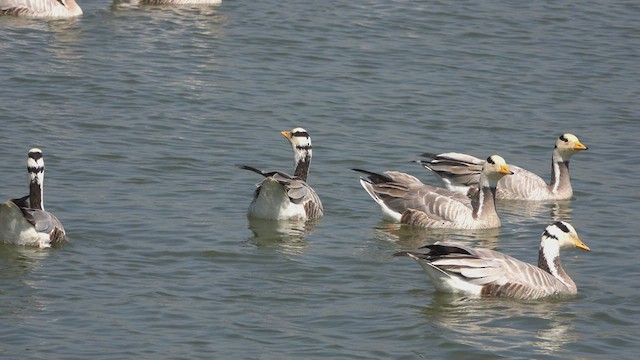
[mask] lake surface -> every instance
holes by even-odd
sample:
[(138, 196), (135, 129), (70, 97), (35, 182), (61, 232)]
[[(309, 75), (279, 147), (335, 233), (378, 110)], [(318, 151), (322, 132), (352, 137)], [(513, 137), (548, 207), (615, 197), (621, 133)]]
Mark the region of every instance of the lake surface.
[[(133, 7), (102, 0), (81, 2), (85, 15), (78, 19), (52, 21), (0, 18), (0, 192), (2, 201), (28, 193), (25, 165), (28, 148), (42, 147), (47, 165), (45, 203), (65, 226), (70, 241), (60, 248), (39, 250), (0, 243), (0, 357), (10, 359), (486, 359), (506, 358), (635, 359), (640, 348), (639, 192), (638, 139), (640, 135), (640, 5), (635, 1), (583, 2), (441, 1), (228, 1), (213, 7)], [(535, 205), (498, 203), (504, 226), (496, 231), (472, 233), (422, 231), (382, 221), (381, 212), (360, 186), (353, 166), (378, 171), (397, 169), (414, 174), (427, 183), (438, 184), (435, 177), (410, 161), (421, 152), (463, 151), (483, 158), (493, 153), (548, 178), (553, 143), (564, 132), (575, 133), (589, 149), (573, 157), (571, 171), (575, 195), (571, 201)], [(456, 240), (501, 251), (535, 264), (539, 238), (545, 226), (557, 219), (570, 220), (592, 252), (564, 251), (562, 264), (580, 288), (576, 298), (530, 301), (474, 300), (436, 293), (419, 265), (409, 259), (392, 257), (395, 251), (412, 249), (439, 240)], [(245, 215), (259, 175), (235, 168), (234, 163), (292, 172), (291, 148), (278, 131), (304, 126), (311, 134), (315, 152), (309, 180), (325, 203), (325, 217), (308, 227), (248, 221)]]

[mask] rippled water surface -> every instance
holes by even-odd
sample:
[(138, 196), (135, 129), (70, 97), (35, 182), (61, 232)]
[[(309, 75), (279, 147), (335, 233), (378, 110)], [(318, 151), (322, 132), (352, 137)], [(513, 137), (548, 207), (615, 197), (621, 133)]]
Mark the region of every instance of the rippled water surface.
[[(78, 19), (52, 21), (0, 18), (0, 194), (3, 200), (27, 193), (25, 162), (28, 149), (37, 145), (44, 150), (47, 167), (45, 201), (66, 227), (69, 241), (63, 248), (39, 250), (0, 243), (0, 357), (46, 359), (192, 359), (196, 358), (325, 359), (508, 358), (635, 359), (640, 345), (640, 316), (638, 254), (640, 95), (640, 6), (634, 1), (593, 2), (423, 1), (227, 1), (214, 7), (140, 7), (102, 0), (81, 2), (85, 15)], [(571, 167), (575, 199), (555, 204), (498, 203), (504, 226), (500, 230), (472, 233), (423, 231), (386, 223), (350, 168), (406, 171), (436, 185), (436, 178), (410, 161), (420, 152), (463, 151), (482, 157), (498, 152), (511, 162), (548, 177), (553, 142), (563, 132), (574, 132), (590, 149), (573, 157)], [(532, 301), (472, 300), (435, 292), (421, 268), (409, 259), (391, 257), (394, 251), (413, 248), (439, 240), (457, 240), (502, 251), (535, 263), (540, 232), (554, 219), (571, 220), (592, 252), (564, 251), (563, 264), (580, 288), (576, 298)], [(309, 180), (324, 201), (325, 217), (310, 225), (249, 222), (245, 216), (258, 175), (234, 167), (239, 163), (270, 169), (292, 170), (291, 149), (278, 131), (304, 126), (312, 135), (315, 153)]]

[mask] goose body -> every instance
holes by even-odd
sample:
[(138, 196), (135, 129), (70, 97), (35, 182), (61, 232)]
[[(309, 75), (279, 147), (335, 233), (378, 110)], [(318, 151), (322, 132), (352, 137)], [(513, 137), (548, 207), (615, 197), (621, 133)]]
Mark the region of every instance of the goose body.
[(495, 209), (494, 197), (498, 180), (511, 172), (503, 158), (497, 155), (492, 155), (487, 160), (481, 172), (480, 180), (481, 188), (471, 197), (446, 189), (424, 184), (415, 177), (401, 172), (389, 171), (380, 174), (358, 169), (352, 169), (368, 176), (360, 179), (360, 183), (367, 192), (381, 208), (385, 218), (394, 221), (426, 228), (475, 229), (486, 229), (500, 227), (500, 220)]
[[(573, 191), (570, 180), (569, 171), (569, 160), (576, 152), (589, 149), (580, 142), (576, 136), (571, 134), (564, 134), (557, 139), (552, 158), (551, 180), (549, 183), (534, 173), (517, 166), (509, 165), (515, 175), (503, 178), (499, 181), (496, 195), (496, 199), (515, 200), (524, 200), (541, 201), (570, 199), (573, 195)], [(477, 190), (480, 174), (484, 161), (470, 155), (450, 152), (436, 155), (426, 153), (421, 155), (430, 159), (418, 161), (422, 166), (436, 174), (447, 189), (469, 195)]]
[(295, 128), (290, 131), (284, 131), (280, 133), (290, 142), (293, 150), (295, 167), (293, 176), (279, 171), (266, 172), (250, 166), (238, 165), (242, 169), (253, 171), (266, 178), (258, 184), (252, 201), (249, 207), (248, 216), (254, 218), (273, 220), (304, 220), (320, 218), (323, 214), (323, 206), (318, 196), (312, 187), (306, 182), (312, 155), (312, 149), (310, 137), (307, 131), (302, 128)]
[(0, 241), (4, 242), (43, 248), (60, 243), (65, 240), (66, 236), (65, 230), (59, 220), (51, 213), (44, 209), (43, 189), (44, 177), (44, 161), (40, 149), (34, 148), (29, 151), (27, 166), (30, 178), (30, 196), (17, 199), (9, 200), (0, 205)]
[(425, 253), (409, 251), (397, 252), (395, 256), (408, 256), (417, 261), (423, 268), (438, 291), (463, 294), (471, 296), (490, 296), (520, 299), (536, 299), (551, 296), (574, 295), (578, 292), (574, 282), (566, 273), (562, 267), (559, 256), (560, 248), (576, 248), (588, 251), (591, 250), (579, 238), (574, 228), (567, 222), (560, 221), (547, 226), (541, 237), (539, 252), (538, 266), (526, 263), (505, 254), (488, 249), (474, 248), (455, 243), (437, 243), (423, 247), (429, 251)]
[(84, 13), (75, 0), (0, 0), (0, 15), (9, 15), (33, 18), (67, 18), (80, 16)]

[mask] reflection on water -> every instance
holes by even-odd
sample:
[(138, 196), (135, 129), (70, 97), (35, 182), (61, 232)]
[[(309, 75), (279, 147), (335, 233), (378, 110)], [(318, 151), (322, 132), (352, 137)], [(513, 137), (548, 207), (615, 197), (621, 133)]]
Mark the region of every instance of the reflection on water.
[(46, 249), (40, 249), (33, 247), (21, 246), (17, 245), (0, 243), (0, 279), (5, 278), (15, 278), (26, 274), (39, 266), (41, 260), (49, 256), (50, 251)]
[[(77, 46), (78, 42), (82, 37), (83, 33), (83, 29), (79, 23), (81, 18), (54, 19), (48, 20), (27, 18), (8, 16), (4, 16), (0, 18), (0, 27), (18, 31), (28, 30), (29, 32), (25, 32), (25, 38), (20, 39), (24, 41), (33, 41), (40, 45), (34, 49), (32, 56), (36, 57), (37, 51), (43, 48), (51, 52), (62, 60), (77, 60), (83, 57)], [(10, 47), (16, 45), (15, 42), (5, 41), (0, 42), (0, 50), (5, 49), (8, 51), (14, 51)]]
[(304, 254), (308, 248), (308, 243), (305, 238), (305, 236), (312, 233), (314, 228), (318, 225), (318, 220), (308, 221), (265, 220), (259, 219), (249, 219), (249, 227), (254, 235), (251, 241), (260, 248), (269, 248), (276, 247), (279, 251), (289, 254)]
[(219, 4), (150, 4), (148, 0), (113, 0), (112, 5), (112, 9), (116, 9), (139, 8), (143, 7), (152, 8), (170, 8), (179, 9), (183, 8), (198, 9), (206, 12), (207, 10), (216, 9), (221, 5)]
[(512, 200), (506, 201), (499, 200), (497, 204), (497, 210), (501, 217), (503, 223), (507, 222), (519, 224), (534, 219), (539, 219), (545, 224), (561, 220), (571, 222), (573, 209), (570, 205), (571, 201), (569, 200), (553, 202), (517, 201)]
[(414, 226), (381, 221), (376, 227), (376, 237), (380, 240), (395, 242), (403, 249), (413, 249), (440, 241), (444, 241), (449, 242), (453, 241), (462, 243), (467, 245), (495, 249), (497, 245), (498, 237), (500, 233), (500, 229), (472, 230), (431, 229), (426, 229)]
[[(509, 299), (493, 298), (468, 298), (454, 294), (435, 293), (431, 304), (423, 309), (422, 313), (430, 322), (451, 332), (451, 340), (488, 351), (502, 351), (506, 349), (530, 346), (536, 349), (539, 354), (552, 355), (562, 350), (564, 344), (577, 341), (578, 335), (574, 330), (573, 317), (567, 315), (565, 308), (566, 300), (558, 299), (546, 299), (534, 301), (517, 301)], [(528, 340), (519, 342), (513, 342), (514, 337)]]
[(0, 316), (9, 314), (11, 320), (31, 317), (34, 310), (42, 310), (46, 307), (44, 303), (37, 295), (37, 285), (33, 280), (28, 278), (29, 274), (40, 266), (42, 260), (50, 255), (50, 249), (43, 250), (31, 247), (0, 243), (0, 296), (7, 293), (16, 294), (20, 294), (19, 296), (13, 295), (11, 297), (18, 300), (11, 303), (0, 302)]

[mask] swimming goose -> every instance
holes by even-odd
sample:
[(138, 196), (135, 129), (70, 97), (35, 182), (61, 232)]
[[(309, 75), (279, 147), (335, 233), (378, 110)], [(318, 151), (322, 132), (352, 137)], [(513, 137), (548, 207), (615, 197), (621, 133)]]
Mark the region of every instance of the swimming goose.
[(34, 18), (67, 18), (79, 16), (84, 13), (75, 0), (0, 0), (0, 15), (10, 15)]
[[(570, 199), (573, 195), (569, 172), (569, 159), (577, 152), (588, 149), (575, 135), (566, 133), (557, 138), (552, 157), (551, 180), (549, 184), (537, 175), (520, 167), (511, 165), (514, 175), (503, 179), (499, 181), (496, 198), (512, 200), (559, 200)], [(484, 161), (469, 155), (451, 152), (437, 155), (425, 153), (421, 155), (432, 160), (427, 161), (417, 161), (424, 167), (432, 171), (439, 176), (446, 188), (465, 194), (474, 192), (477, 187), (480, 172)]]
[(28, 197), (6, 201), (0, 207), (0, 241), (43, 248), (60, 243), (65, 240), (66, 236), (65, 230), (59, 220), (52, 214), (44, 210), (43, 188), (44, 176), (44, 162), (41, 149), (36, 148), (29, 150), (27, 165), (30, 179), (30, 189)]
[(461, 194), (446, 189), (424, 184), (415, 177), (401, 172), (389, 171), (379, 174), (359, 169), (354, 170), (369, 175), (365, 178), (360, 178), (360, 183), (367, 192), (380, 206), (385, 218), (401, 223), (414, 225), (425, 228), (476, 229), (483, 229), (496, 228), (500, 226), (500, 220), (496, 211), (494, 200), (497, 182), (504, 176), (512, 173), (503, 158), (497, 155), (492, 155), (487, 160), (482, 169), (480, 177), (481, 191), (476, 191), (471, 198)]
[(266, 172), (250, 166), (237, 165), (241, 168), (255, 172), (266, 178), (258, 185), (248, 211), (249, 217), (273, 220), (304, 220), (320, 218), (323, 214), (323, 207), (318, 196), (311, 186), (306, 183), (312, 156), (311, 140), (309, 134), (305, 129), (299, 127), (288, 131), (280, 132), (290, 143), (293, 149), (295, 166), (293, 176), (279, 171)]
[(574, 282), (563, 269), (559, 257), (559, 250), (565, 248), (575, 248), (590, 251), (590, 248), (581, 241), (572, 225), (562, 220), (547, 226), (542, 234), (539, 249), (538, 267), (524, 262), (502, 253), (487, 249), (469, 247), (454, 243), (440, 242), (420, 248), (430, 250), (426, 253), (407, 251), (399, 252), (393, 255), (411, 257), (421, 265), (439, 292), (460, 293), (472, 296), (493, 296), (520, 299), (534, 299), (556, 295), (573, 295), (577, 293), (577, 288)]

